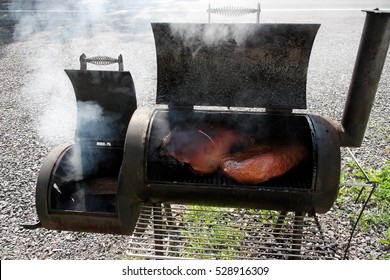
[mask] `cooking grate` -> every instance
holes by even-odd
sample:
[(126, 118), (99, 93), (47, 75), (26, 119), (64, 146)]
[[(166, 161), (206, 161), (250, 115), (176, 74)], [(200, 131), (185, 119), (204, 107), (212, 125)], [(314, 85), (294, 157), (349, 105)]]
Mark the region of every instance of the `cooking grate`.
[[(148, 167), (148, 181), (150, 182), (166, 184), (167, 183), (195, 184), (200, 185), (229, 186), (234, 187), (240, 185), (218, 171), (211, 175), (198, 176), (193, 174), (188, 166), (178, 167), (172, 167), (162, 164), (158, 164), (149, 162)], [(307, 172), (303, 173), (304, 168), (303, 167), (295, 168), (283, 177), (273, 179), (261, 184), (264, 187), (281, 188), (303, 190), (310, 190), (311, 186), (311, 174)], [(301, 174), (300, 178), (295, 174)], [(247, 184), (246, 188), (251, 188)]]
[(204, 206), (155, 204), (156, 205), (145, 205), (137, 223), (135, 231), (131, 238), (127, 253), (130, 258), (155, 259), (170, 259), (174, 258), (185, 259), (285, 259), (336, 259), (335, 246), (329, 245), (333, 243), (323, 234), (318, 220), (315, 216), (297, 215), (291, 212), (287, 213), (265, 210), (229, 208), (221, 208)]

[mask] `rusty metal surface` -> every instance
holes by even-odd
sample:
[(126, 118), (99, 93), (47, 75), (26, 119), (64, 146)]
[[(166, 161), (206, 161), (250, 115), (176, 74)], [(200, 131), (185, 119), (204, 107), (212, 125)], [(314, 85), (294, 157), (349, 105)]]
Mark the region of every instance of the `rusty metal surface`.
[(306, 108), (306, 83), (308, 64), (313, 42), (320, 24), (194, 24), (152, 23), (157, 54), (157, 69), (158, 73), (157, 94), (157, 103), (182, 106), (201, 105), (276, 108)]

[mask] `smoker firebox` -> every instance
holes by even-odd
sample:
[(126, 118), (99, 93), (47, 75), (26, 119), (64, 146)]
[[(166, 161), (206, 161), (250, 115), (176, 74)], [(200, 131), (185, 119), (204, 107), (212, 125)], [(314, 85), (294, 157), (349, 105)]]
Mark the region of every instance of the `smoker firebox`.
[[(36, 195), (37, 212), (42, 226), (50, 229), (130, 234), (138, 217), (126, 213), (137, 213), (137, 207), (127, 202), (123, 203), (120, 199), (121, 192), (118, 187), (118, 181), (123, 155), (123, 149), (128, 122), (137, 106), (133, 80), (129, 71), (123, 71), (121, 56), (116, 60), (106, 57), (87, 58), (84, 54), (80, 57), (81, 70), (65, 70), (72, 83), (75, 92), (77, 103), (77, 124), (74, 144), (67, 144), (56, 147), (48, 156), (44, 162), (38, 177)], [(99, 71), (86, 69), (86, 62), (105, 64), (118, 62), (120, 71)]]

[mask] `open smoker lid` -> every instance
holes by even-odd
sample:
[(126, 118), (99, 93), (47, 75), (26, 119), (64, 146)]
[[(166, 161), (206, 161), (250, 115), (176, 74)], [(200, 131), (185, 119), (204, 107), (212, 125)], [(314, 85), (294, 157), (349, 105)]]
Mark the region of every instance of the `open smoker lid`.
[(65, 70), (72, 83), (76, 97), (77, 103), (77, 125), (75, 137), (78, 141), (110, 142), (108, 145), (123, 145), (126, 135), (127, 127), (131, 117), (137, 107), (135, 90), (133, 80), (129, 71), (107, 71), (85, 70)]
[(200, 105), (250, 107), (301, 109), (306, 109), (306, 85), (308, 65), (313, 42), (319, 28), (320, 24), (207, 24), (173, 23), (152, 23), (157, 55), (157, 71), (158, 75), (156, 103), (183, 106)]

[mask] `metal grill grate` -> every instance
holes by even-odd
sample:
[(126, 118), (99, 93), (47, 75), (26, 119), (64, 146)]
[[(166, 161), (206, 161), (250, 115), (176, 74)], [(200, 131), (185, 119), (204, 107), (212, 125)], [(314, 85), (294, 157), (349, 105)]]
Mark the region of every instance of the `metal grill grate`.
[[(177, 165), (175, 166), (168, 166), (165, 164), (153, 162), (149, 161), (147, 167), (147, 174), (148, 182), (166, 184), (174, 182), (182, 184), (190, 184), (210, 186), (229, 186), (233, 187), (241, 185), (226, 177), (220, 170), (214, 173), (215, 174), (200, 176), (194, 175), (186, 165), (182, 166)], [(312, 176), (311, 172), (312, 166), (311, 162), (294, 169), (282, 177), (276, 178), (259, 184), (263, 187), (303, 190), (310, 190), (312, 186)], [(246, 187), (251, 188), (248, 184)], [(257, 188), (260, 185), (256, 185)]]
[(293, 213), (280, 213), (275, 211), (231, 208), (220, 208), (203, 206), (179, 205), (145, 205), (139, 219), (134, 233), (131, 238), (127, 254), (131, 258), (154, 259), (170, 259), (174, 258), (185, 259), (309, 259), (336, 259), (335, 249), (323, 234), (319, 223), (316, 217), (298, 215)]

